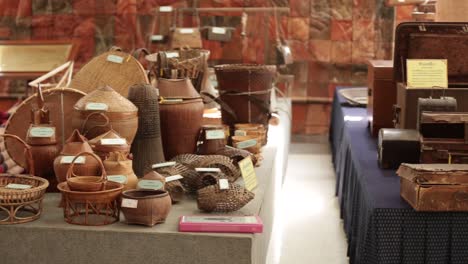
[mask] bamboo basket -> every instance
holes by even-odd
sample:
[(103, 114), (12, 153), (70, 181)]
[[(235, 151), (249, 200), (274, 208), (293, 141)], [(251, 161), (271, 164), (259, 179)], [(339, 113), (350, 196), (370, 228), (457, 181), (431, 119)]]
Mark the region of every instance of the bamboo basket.
[[(109, 157), (111, 152), (120, 152), (126, 155), (130, 154), (130, 146), (125, 138), (122, 138), (115, 130), (111, 129), (110, 130), (88, 141), (92, 148), (95, 154), (96, 154), (102, 159), (100, 160), (105, 160)], [(103, 144), (102, 139), (121, 139), (125, 140), (125, 144)]]
[(127, 96), (129, 87), (136, 84), (150, 84), (145, 70), (141, 64), (132, 55), (118, 50), (106, 52), (94, 58), (81, 68), (79, 72), (73, 78), (70, 86), (87, 93), (89, 93), (105, 85), (112, 86), (121, 96)]
[(204, 155), (215, 154), (220, 151), (224, 149), (226, 145), (226, 139), (223, 125), (203, 125), (200, 132), (197, 154)]
[(122, 193), (123, 200), (125, 199), (136, 200), (137, 202), (136, 208), (125, 207), (123, 201), (121, 208), (126, 220), (126, 224), (137, 224), (149, 226), (154, 226), (155, 224), (164, 223), (171, 209), (171, 199), (168, 192), (164, 190), (129, 190)]
[(220, 190), (219, 184), (211, 185), (202, 189), (198, 191), (197, 205), (200, 210), (208, 212), (231, 212), (239, 210), (249, 202), (254, 199), (255, 194), (247, 190), (239, 185), (233, 183), (229, 183), (229, 189), (225, 190)]
[(64, 202), (63, 211), (64, 209), (64, 218), (67, 223), (78, 225), (95, 226), (107, 225), (119, 221), (120, 211), (118, 203), (118, 199), (124, 187), (122, 184), (114, 182), (106, 182), (104, 190), (95, 192), (83, 192), (71, 191), (66, 181), (58, 184), (58, 188), (62, 194)]
[[(125, 154), (120, 152), (111, 152), (108, 158), (103, 161), (104, 167), (107, 173), (108, 181), (116, 181), (124, 185), (124, 190), (135, 189), (138, 181), (138, 179), (133, 170), (132, 165), (133, 161), (127, 158)], [(124, 178), (123, 181), (118, 181), (118, 180)], [(113, 180), (114, 177), (116, 180)]]
[(261, 150), (262, 145), (262, 141), (261, 137), (255, 136), (233, 136), (232, 139), (232, 143), (235, 148), (243, 149), (248, 151), (252, 153), (253, 154), (259, 154)]
[(196, 166), (200, 168), (219, 168), (222, 172), (227, 178), (230, 182), (234, 182), (235, 181), (241, 176), (241, 172), (240, 171), (236, 165), (234, 165), (233, 160), (225, 156), (219, 155), (205, 155), (207, 156), (202, 156), (198, 162), (197, 162)]
[[(95, 192), (104, 190), (107, 180), (107, 175), (103, 164), (99, 157), (95, 154), (90, 152), (81, 152), (75, 156), (71, 163), (66, 176), (68, 186), (71, 191), (88, 192)], [(99, 176), (92, 175), (80, 176), (76, 175), (74, 172), (75, 161), (81, 156), (90, 156), (94, 158), (99, 163), (101, 170), (101, 175)]]

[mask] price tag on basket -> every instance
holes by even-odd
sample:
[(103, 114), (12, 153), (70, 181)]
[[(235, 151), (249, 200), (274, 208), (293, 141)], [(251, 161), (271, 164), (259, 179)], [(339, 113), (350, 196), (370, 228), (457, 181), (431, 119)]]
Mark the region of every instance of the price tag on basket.
[(165, 167), (169, 167), (177, 165), (175, 161), (169, 161), (171, 162), (166, 162), (154, 164), (152, 165), (152, 169), (162, 168)]
[(15, 184), (11, 183), (7, 185), (6, 184), (5, 188), (10, 189), (23, 190), (32, 188), (32, 186), (31, 185), (21, 184)]
[[(60, 161), (61, 164), (70, 164), (73, 160), (76, 157), (74, 156), (62, 156), (61, 160)], [(75, 160), (75, 164), (84, 164), (86, 159), (85, 158), (87, 157), (81, 156)]]
[(169, 176), (164, 179), (166, 179), (166, 183), (182, 179), (184, 178), (180, 175), (171, 175), (173, 176)]
[(126, 175), (107, 175), (107, 179), (110, 181), (119, 183), (123, 184), (127, 184), (128, 180)]
[(220, 179), (219, 182), (219, 186), (220, 190), (228, 190), (229, 188), (229, 183), (227, 179)]
[(124, 59), (123, 57), (115, 55), (108, 55), (107, 60), (107, 61), (116, 63), (121, 64), (123, 63)]
[(226, 28), (218, 27), (212, 27), (211, 29), (212, 33), (219, 34), (226, 34)]
[(225, 135), (224, 130), (207, 130), (206, 133), (206, 138), (207, 140), (224, 139), (225, 137)]
[(137, 185), (138, 188), (141, 189), (145, 189), (158, 190), (163, 188), (164, 186), (164, 185), (161, 181), (157, 180), (140, 180)]
[(29, 134), (31, 137), (48, 138), (53, 137), (55, 134), (55, 128), (53, 127), (32, 127), (30, 130)]
[(235, 130), (234, 135), (237, 136), (247, 136), (247, 132), (243, 130)]
[(257, 177), (255, 171), (254, 166), (250, 157), (248, 157), (238, 162), (238, 164), (241, 171), (241, 174), (243, 178), (245, 184), (245, 188), (250, 191), (252, 191), (257, 185)]
[(108, 109), (108, 105), (104, 103), (87, 103), (85, 107), (85, 110), (96, 110), (107, 111)]
[(222, 171), (221, 170), (220, 168), (195, 168), (195, 171), (198, 172), (214, 172), (218, 173)]
[(251, 139), (249, 140), (243, 141), (238, 143), (236, 148), (243, 149), (255, 146), (257, 145), (257, 140), (255, 139)]
[(102, 145), (125, 145), (126, 143), (126, 139), (124, 138), (107, 138), (105, 139), (101, 139), (100, 141)]
[(137, 208), (138, 206), (138, 200), (133, 199), (123, 198), (122, 200), (121, 207), (128, 208)]

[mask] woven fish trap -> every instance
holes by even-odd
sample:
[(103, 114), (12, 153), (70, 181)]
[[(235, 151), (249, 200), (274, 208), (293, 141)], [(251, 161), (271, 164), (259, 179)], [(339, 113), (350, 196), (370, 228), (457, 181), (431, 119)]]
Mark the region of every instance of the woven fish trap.
[(187, 167), (194, 169), (197, 164), (202, 157), (201, 155), (191, 154), (180, 154), (182, 155), (178, 155), (171, 159), (171, 161), (175, 161), (177, 163), (185, 165)]
[[(47, 188), (49, 184), (47, 180), (39, 177), (27, 175), (0, 174), (0, 225), (15, 224), (30, 222), (39, 218), (42, 212), (42, 201)], [(5, 187), (10, 184), (18, 184), (31, 186), (31, 188), (20, 190), (7, 188)]]
[[(197, 178), (198, 174), (196, 171), (182, 164), (176, 163), (176, 165), (172, 166), (159, 168), (155, 169), (154, 170), (165, 177), (176, 175), (180, 175), (184, 178), (179, 181), (173, 181), (175, 182), (179, 182), (183, 185), (184, 191), (193, 192), (194, 192), (191, 187), (192, 186), (194, 185), (190, 184)], [(172, 182), (170, 182), (166, 184), (166, 188), (169, 186), (167, 185), (171, 183)]]
[(233, 160), (228, 157), (220, 155), (205, 155), (207, 156), (202, 156), (196, 164), (196, 167), (201, 168), (219, 168), (231, 183), (232, 182), (236, 181), (241, 175), (241, 173), (239, 169), (235, 164), (234, 166)]
[(258, 162), (256, 156), (249, 152), (250, 151), (234, 148), (229, 146), (225, 146), (225, 148), (221, 150), (216, 153), (218, 155), (222, 155), (228, 157), (233, 160), (234, 164), (236, 164), (240, 161), (250, 156), (254, 165)]
[(255, 195), (251, 192), (239, 185), (233, 183), (229, 183), (229, 189), (225, 190), (220, 190), (219, 184), (211, 185), (202, 189), (198, 191), (197, 205), (200, 210), (208, 212), (231, 212), (239, 210), (252, 200), (253, 200)]

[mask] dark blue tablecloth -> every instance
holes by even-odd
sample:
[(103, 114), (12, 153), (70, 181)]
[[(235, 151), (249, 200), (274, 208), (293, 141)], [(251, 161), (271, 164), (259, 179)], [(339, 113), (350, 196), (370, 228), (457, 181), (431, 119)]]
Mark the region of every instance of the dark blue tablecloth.
[(425, 213), (415, 212), (400, 196), (400, 186), (399, 179), (394, 170), (383, 170), (378, 167), (377, 156), (377, 140), (371, 137), (368, 130), (367, 117), (367, 112), (365, 108), (346, 106), (345, 101), (337, 92), (333, 104), (330, 132), (330, 140), (332, 148), (334, 166), (337, 174), (336, 194), (339, 198), (341, 214), (348, 239), (348, 254), (351, 263), (363, 264), (368, 263), (376, 264), (393, 263), (423, 264), (468, 263), (468, 213)]

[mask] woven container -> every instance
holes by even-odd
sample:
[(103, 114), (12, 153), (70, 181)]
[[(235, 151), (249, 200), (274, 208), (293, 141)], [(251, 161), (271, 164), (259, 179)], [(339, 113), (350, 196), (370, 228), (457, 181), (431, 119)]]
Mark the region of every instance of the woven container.
[[(85, 95), (83, 92), (73, 89), (65, 88), (52, 88), (43, 92), (44, 104), (47, 108), (49, 112), (49, 120), (51, 124), (55, 126), (56, 130), (55, 137), (56, 135), (58, 149), (61, 150), (67, 138), (71, 135), (73, 131), (70, 117), (73, 111), (73, 107), (76, 102)], [(11, 115), (7, 123), (5, 130), (5, 134), (13, 134), (24, 140), (26, 140), (27, 133), (30, 127), (30, 123), (26, 121), (31, 120), (31, 110), (37, 106), (37, 94), (34, 94), (22, 102)], [(15, 162), (17, 164), (24, 168), (27, 165), (25, 159), (23, 146), (17, 144), (14, 139), (5, 139), (5, 147), (9, 155)]]
[(267, 131), (263, 125), (261, 124), (242, 123), (238, 123), (234, 125), (235, 132), (234, 130), (234, 135), (247, 136), (255, 136), (260, 137), (262, 142), (262, 146), (266, 145), (267, 141)]
[[(164, 189), (166, 181), (164, 176), (160, 175), (158, 172), (150, 170), (143, 177), (139, 179), (136, 189), (143, 190), (147, 190), (147, 189), (151, 190), (160, 189)], [(158, 182), (158, 184), (145, 184), (143, 183), (148, 183), (148, 181), (153, 182)]]
[(124, 190), (135, 189), (138, 181), (137, 177), (133, 171), (132, 166), (132, 160), (128, 159), (124, 153), (120, 152), (111, 152), (108, 158), (102, 162), (107, 173), (108, 181), (115, 181), (120, 183), (124, 185)]
[(165, 100), (161, 101), (160, 106), (161, 130), (164, 149), (164, 154), (167, 160), (177, 155), (196, 152), (197, 141), (200, 129), (202, 125), (204, 108), (202, 99), (190, 99), (186, 100), (178, 99), (180, 101)]
[(217, 77), (221, 103), (223, 124), (227, 124), (232, 128), (235, 123), (259, 123), (267, 127), (270, 115), (270, 101), (272, 84), (276, 71), (276, 67), (271, 65), (237, 64), (215, 65), (215, 72)]
[(131, 146), (131, 152), (133, 155), (133, 169), (138, 176), (143, 176), (146, 170), (150, 168), (152, 164), (159, 163), (165, 161), (163, 146), (162, 142), (160, 122), (159, 97), (158, 90), (150, 85), (134, 85), (129, 89), (128, 99), (138, 107), (138, 121), (139, 125), (136, 136)]
[(227, 146), (222, 150), (214, 154), (226, 156), (232, 160), (234, 164), (236, 164), (240, 161), (250, 156), (254, 165), (258, 162), (256, 158), (253, 154), (246, 150), (239, 149), (228, 146)]
[[(184, 191), (186, 190), (192, 192), (197, 191), (192, 189), (193, 184), (192, 186), (191, 182), (198, 177), (198, 173), (194, 170), (182, 164), (177, 163), (173, 166), (163, 167), (155, 169), (155, 171), (165, 177), (176, 175), (182, 175), (183, 179), (166, 183), (165, 187), (169, 192), (173, 201), (173, 202), (177, 202), (181, 200), (183, 196), (180, 192), (182, 191), (180, 187), (173, 187), (175, 186), (179, 186), (179, 182), (182, 186)], [(173, 188), (175, 188), (175, 193), (173, 196)]]
[[(68, 186), (71, 191), (88, 192), (95, 192), (104, 190), (107, 180), (107, 175), (103, 165), (99, 157), (91, 152), (81, 152), (73, 159), (67, 172), (66, 177)], [(99, 164), (101, 169), (101, 175), (99, 176), (93, 175), (79, 176), (74, 173), (74, 168), (76, 160), (81, 156), (90, 156), (96, 160)]]
[(185, 189), (182, 184), (179, 180), (173, 180), (175, 181), (166, 182), (165, 187), (166, 191), (168, 191), (171, 199), (172, 203), (176, 203), (180, 202), (183, 198), (185, 191)]
[[(89, 141), (89, 145), (90, 144), (95, 154), (96, 154), (103, 160), (107, 159), (110, 155), (111, 152), (121, 152), (127, 155), (130, 153), (130, 146), (126, 140), (126, 139), (121, 137), (115, 130), (111, 129), (110, 130), (90, 140)], [(108, 144), (113, 142), (105, 142), (105, 140), (115, 140), (122, 139), (125, 141), (122, 145), (120, 142), (115, 142), (119, 144)]]
[(123, 199), (137, 200), (137, 208), (131, 208), (124, 206), (121, 208), (126, 220), (126, 224), (137, 224), (149, 226), (154, 226), (155, 224), (164, 223), (171, 209), (171, 199), (168, 192), (163, 190), (129, 190), (122, 193)]
[(145, 70), (138, 60), (129, 54), (119, 51), (108, 51), (94, 58), (81, 68), (79, 72), (73, 78), (70, 86), (87, 93), (90, 93), (104, 85), (108, 85), (112, 87), (123, 96), (127, 96), (129, 87), (135, 84), (150, 84)]
[(197, 161), (196, 166), (199, 168), (219, 168), (231, 183), (232, 182), (236, 181), (241, 175), (240, 171), (236, 165), (234, 165), (233, 160), (225, 156), (219, 155), (208, 155), (206, 156), (202, 156), (198, 162)]
[[(75, 130), (71, 136), (67, 140), (59, 156), (56, 157), (54, 161), (54, 170), (56, 178), (59, 183), (66, 181), (66, 175), (68, 170), (70, 166), (70, 162), (62, 162), (62, 159), (66, 156), (75, 156), (82, 152), (92, 152), (92, 148), (84, 137), (80, 134), (78, 130)], [(85, 157), (85, 161), (84, 164), (75, 164), (74, 169), (75, 173), (83, 175), (98, 175), (100, 172), (100, 165), (97, 160)]]
[(90, 226), (98, 226), (111, 224), (119, 221), (120, 210), (119, 210), (118, 199), (123, 189), (123, 185), (115, 182), (107, 182), (105, 186), (105, 190), (96, 192), (81, 192), (71, 191), (67, 183), (63, 182), (57, 186), (62, 195), (64, 202), (64, 217), (66, 222), (72, 224)]
[(198, 191), (197, 205), (200, 210), (208, 212), (231, 212), (236, 211), (240, 209), (253, 199), (255, 195), (251, 192), (240, 186), (236, 184), (230, 183), (229, 185), (229, 189), (225, 190), (220, 190), (219, 184), (211, 185), (202, 189)]
[[(90, 93), (81, 99), (75, 104), (72, 119), (72, 126), (76, 129), (81, 129), (81, 132), (88, 138), (93, 138), (107, 132), (109, 126), (116, 131), (120, 135), (125, 138), (131, 144), (136, 134), (138, 126), (138, 110), (136, 106), (109, 86), (104, 86)], [(97, 110), (89, 110), (91, 109), (99, 109)]]
[(234, 136), (230, 139), (232, 139), (232, 143), (235, 148), (243, 149), (248, 151), (254, 154), (259, 154), (261, 150), (262, 145), (262, 141), (261, 137), (255, 136)]
[(200, 98), (200, 94), (196, 91), (194, 87), (188, 78), (182, 79), (170, 79), (160, 78), (158, 81), (158, 87), (160, 96), (164, 98), (180, 98), (184, 99), (195, 98)]
[(197, 153), (203, 155), (214, 154), (224, 149), (226, 145), (226, 139), (223, 125), (204, 125), (201, 129), (199, 140), (198, 150)]

